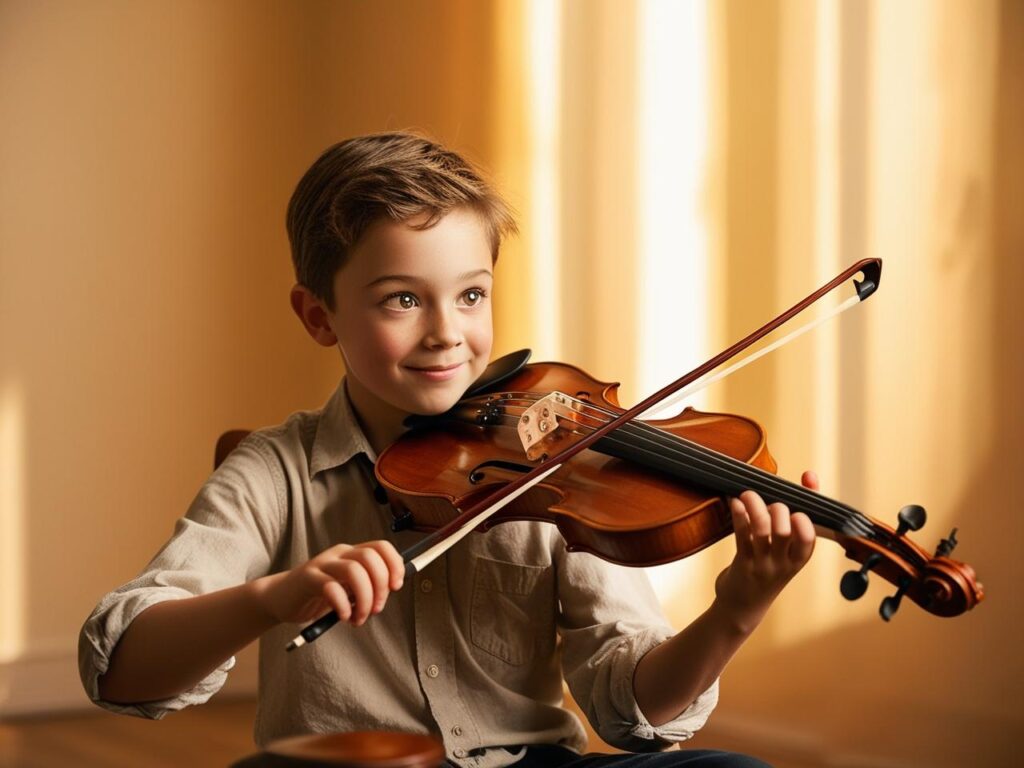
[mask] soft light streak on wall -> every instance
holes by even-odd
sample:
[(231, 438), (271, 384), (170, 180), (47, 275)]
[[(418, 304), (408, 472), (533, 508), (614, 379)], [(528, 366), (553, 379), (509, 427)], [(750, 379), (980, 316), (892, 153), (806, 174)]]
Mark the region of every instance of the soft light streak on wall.
[[(824, 283), (839, 270), (840, 160), (839, 136), (840, 62), (840, 18), (838, 0), (820, 0), (817, 4), (815, 28), (816, 47), (815, 110), (815, 186), (813, 199), (815, 207), (815, 267), (818, 284)], [(839, 384), (838, 380), (839, 328), (835, 323), (821, 327), (814, 335), (815, 375), (814, 398), (815, 425), (814, 452), (817, 472), (835, 486), (839, 483), (838, 444)]]
[[(24, 649), (24, 589), (23, 578), (24, 566), (23, 517), (25, 508), (23, 470), (24, 442), (24, 397), (13, 381), (7, 381), (0, 393), (0, 664), (18, 659)], [(7, 693), (0, 687), (0, 704)]]
[(707, 9), (704, 1), (648, 0), (640, 5), (640, 92), (638, 208), (640, 239), (636, 263), (640, 275), (637, 305), (640, 313), (639, 366), (639, 392), (643, 397), (668, 383), (703, 360), (706, 348), (707, 228), (702, 202), (708, 156), (708, 116), (710, 109), (708, 90)]
[[(708, 234), (703, 196), (708, 162), (708, 125), (711, 106), (708, 90), (709, 65), (707, 8), (705, 1), (647, 0), (639, 6), (639, 126), (638, 218), (640, 235), (635, 262), (639, 274), (637, 299), (639, 336), (638, 372), (639, 397), (644, 397), (685, 373), (705, 359), (708, 328), (706, 303)], [(661, 601), (674, 610), (680, 607), (679, 587), (693, 581), (705, 564), (699, 557), (647, 570)], [(687, 404), (701, 406), (705, 400), (704, 393), (696, 393)], [(664, 417), (680, 410), (678, 406), (658, 415)]]
[(561, 238), (559, 225), (560, 173), (559, 140), (561, 125), (559, 106), (561, 98), (561, 51), (559, 43), (561, 34), (561, 3), (544, 0), (531, 0), (528, 7), (526, 24), (529, 70), (529, 90), (530, 202), (528, 236), (534, 271), (533, 295), (529, 298), (532, 311), (536, 313), (536, 339), (531, 342), (537, 360), (561, 359), (560, 289), (561, 273), (558, 249)]

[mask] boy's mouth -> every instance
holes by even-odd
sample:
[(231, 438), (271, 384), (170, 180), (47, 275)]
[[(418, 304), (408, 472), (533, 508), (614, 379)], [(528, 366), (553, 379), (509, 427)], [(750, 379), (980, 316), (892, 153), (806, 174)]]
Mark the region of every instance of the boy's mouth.
[(454, 363), (456, 364), (419, 367), (411, 366), (407, 366), (408, 369), (432, 381), (444, 381), (454, 377), (464, 363)]
[(461, 366), (464, 363), (456, 363), (452, 364), (446, 365), (424, 366), (422, 367), (412, 366), (406, 366), (413, 370), (435, 372), (451, 370), (455, 369)]

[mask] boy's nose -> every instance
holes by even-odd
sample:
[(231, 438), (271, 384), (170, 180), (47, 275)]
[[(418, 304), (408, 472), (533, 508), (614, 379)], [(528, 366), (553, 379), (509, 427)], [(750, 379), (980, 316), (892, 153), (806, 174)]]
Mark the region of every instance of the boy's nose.
[(456, 346), (461, 343), (462, 337), (457, 324), (448, 312), (440, 311), (433, 313), (431, 323), (424, 341), (430, 348), (448, 348)]

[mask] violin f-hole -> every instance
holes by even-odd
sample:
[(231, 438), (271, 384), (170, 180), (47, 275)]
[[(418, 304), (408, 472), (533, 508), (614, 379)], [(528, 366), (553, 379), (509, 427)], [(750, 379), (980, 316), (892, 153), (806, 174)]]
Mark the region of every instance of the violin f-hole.
[(486, 468), (493, 468), (519, 474), (525, 474), (531, 471), (534, 467), (503, 460), (490, 460), (478, 464), (469, 474), (469, 482), (474, 485), (478, 485), (484, 481), (487, 477)]

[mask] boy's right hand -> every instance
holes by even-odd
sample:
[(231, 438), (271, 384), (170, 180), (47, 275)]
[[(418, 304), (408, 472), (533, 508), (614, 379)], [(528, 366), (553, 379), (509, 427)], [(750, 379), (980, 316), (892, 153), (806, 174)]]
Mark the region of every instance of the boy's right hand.
[(401, 556), (389, 541), (379, 540), (356, 545), (339, 544), (326, 550), (307, 562), (290, 570), (257, 580), (260, 602), (269, 615), (278, 622), (304, 623), (317, 618), (331, 610), (336, 612), (341, 622), (348, 622), (355, 626), (361, 626), (372, 613), (378, 613), (383, 609), (390, 592), (402, 588), (405, 574), (405, 566)]

